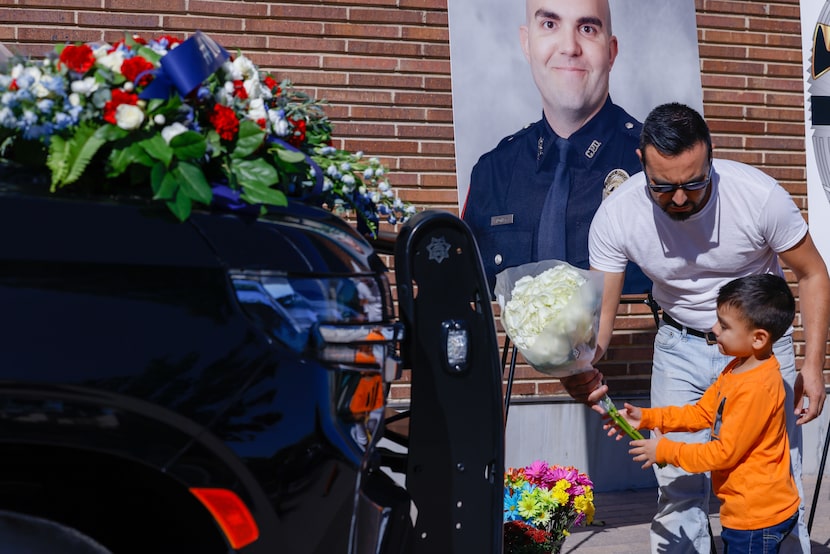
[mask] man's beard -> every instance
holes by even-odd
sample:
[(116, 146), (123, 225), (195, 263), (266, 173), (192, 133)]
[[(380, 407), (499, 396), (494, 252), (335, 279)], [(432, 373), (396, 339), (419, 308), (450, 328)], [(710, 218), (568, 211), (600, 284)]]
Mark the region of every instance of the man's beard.
[(693, 210), (682, 212), (671, 212), (667, 210), (664, 210), (668, 216), (672, 219), (676, 221), (684, 221), (688, 219), (696, 212)]

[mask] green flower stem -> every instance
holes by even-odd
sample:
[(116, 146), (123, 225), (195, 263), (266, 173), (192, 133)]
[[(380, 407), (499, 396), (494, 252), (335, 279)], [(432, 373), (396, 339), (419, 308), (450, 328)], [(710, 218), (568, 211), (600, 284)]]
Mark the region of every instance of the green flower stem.
[[(619, 412), (613, 402), (607, 394), (600, 401), (600, 403), (607, 413), (619, 428), (625, 432), (629, 437), (635, 440), (643, 440), (644, 436), (627, 421)], [(657, 463), (659, 468), (663, 468), (666, 464)]]
[(607, 394), (601, 399), (600, 403), (607, 413), (619, 428), (625, 432), (629, 437), (635, 440), (643, 440), (644, 436), (627, 421), (619, 412), (613, 402)]

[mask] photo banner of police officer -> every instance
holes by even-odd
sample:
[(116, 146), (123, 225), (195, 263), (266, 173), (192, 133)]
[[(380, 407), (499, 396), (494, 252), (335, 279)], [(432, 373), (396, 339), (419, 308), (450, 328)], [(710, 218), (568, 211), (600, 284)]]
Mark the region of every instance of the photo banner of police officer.
[(817, 0), (801, 1), (801, 13), (802, 47), (804, 64), (806, 173), (807, 179), (809, 223), (812, 237), (826, 263), (830, 264), (830, 2)]
[[(480, 156), (495, 147), (501, 139), (540, 119), (542, 112), (540, 94), (533, 81), (529, 65), (522, 51), (518, 28), (525, 23), (525, 0), (449, 0), (449, 13), (454, 123), (459, 207), (464, 205), (472, 168)], [(702, 93), (694, 0), (610, 0), (613, 32), (619, 42), (619, 52), (610, 75), (611, 99), (641, 122), (655, 105), (671, 101), (683, 102), (703, 113)]]

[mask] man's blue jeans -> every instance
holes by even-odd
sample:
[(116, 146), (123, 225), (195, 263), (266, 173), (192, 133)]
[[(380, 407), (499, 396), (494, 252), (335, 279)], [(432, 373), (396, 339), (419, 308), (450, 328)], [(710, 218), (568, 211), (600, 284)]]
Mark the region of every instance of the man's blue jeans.
[[(654, 465), (659, 488), (657, 512), (653, 519), (651, 529), (651, 548), (653, 553), (690, 553), (711, 554), (711, 545), (709, 531), (708, 511), (711, 485), (709, 474), (690, 474), (678, 467), (669, 465), (661, 469)], [(716, 379), (731, 358), (720, 353), (716, 344), (708, 345), (705, 339), (693, 336), (668, 325), (661, 325), (655, 338), (654, 359), (651, 384), (651, 405), (655, 407), (695, 403)], [(791, 334), (787, 334), (774, 344), (775, 354), (781, 366), (787, 397), (785, 407), (791, 452), (791, 466), (801, 499), (796, 527), (781, 546), (781, 552), (786, 554), (799, 553), (810, 554), (810, 544), (804, 513), (804, 498), (801, 477), (801, 428), (795, 425), (793, 390), (796, 375), (794, 354)], [(701, 443), (710, 440), (709, 429), (693, 433), (671, 433), (667, 435), (671, 440)]]
[(769, 527), (756, 530), (739, 530), (723, 528), (721, 535), (724, 543), (724, 554), (777, 554), (781, 544), (791, 532), (797, 523), (798, 513), (795, 514), (783, 522)]

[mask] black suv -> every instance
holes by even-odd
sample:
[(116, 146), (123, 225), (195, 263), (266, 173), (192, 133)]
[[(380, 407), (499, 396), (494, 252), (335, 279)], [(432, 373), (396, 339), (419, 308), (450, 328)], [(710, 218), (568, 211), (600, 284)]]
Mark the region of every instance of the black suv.
[[(501, 549), (501, 484), (503, 468), (503, 421), (500, 408), (501, 378), (489, 299), (477, 250), (465, 224), (450, 214), (420, 213), (385, 252), (395, 255), (401, 316), (397, 318), (386, 268), (374, 246), (343, 221), (325, 211), (294, 203), (259, 218), (202, 212), (179, 224), (164, 207), (141, 199), (108, 200), (48, 194), (46, 181), (26, 170), (0, 166), (0, 365), (0, 539), (6, 552), (220, 553), (235, 552), (495, 552)], [(412, 408), (404, 417), (404, 433), (388, 433), (403, 449), (378, 446), (386, 430), (385, 401), (390, 382), (400, 375), (401, 344), (406, 367), (412, 367)]]

